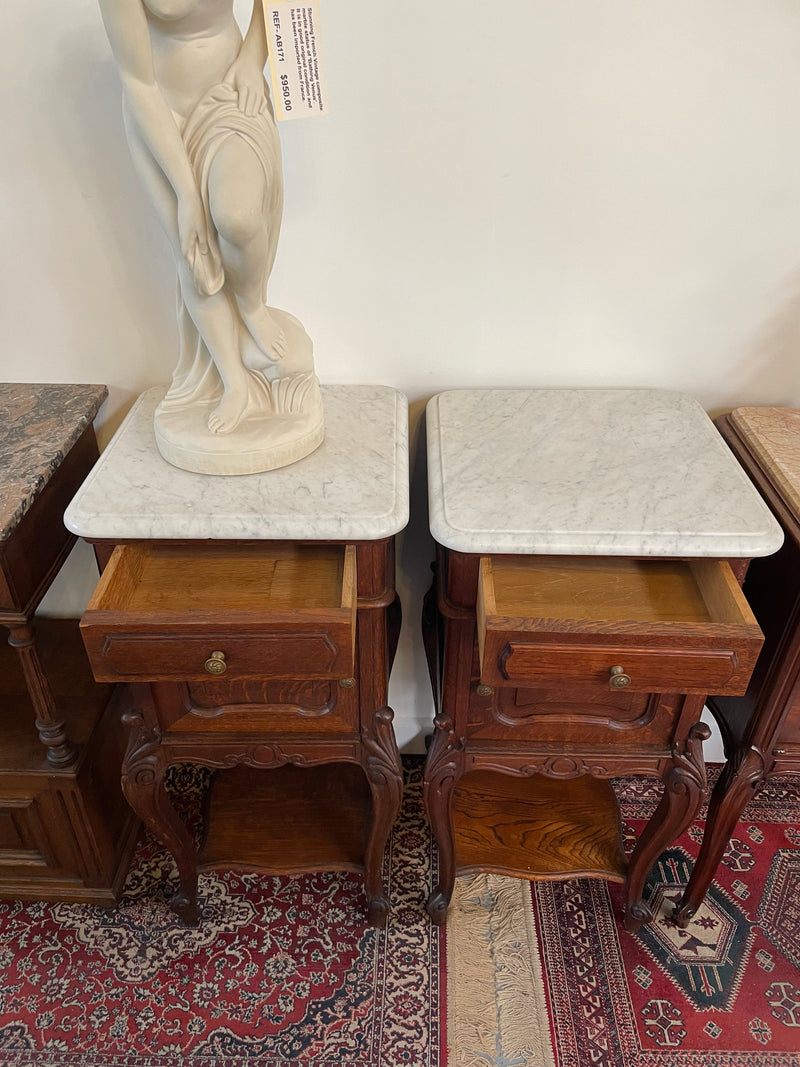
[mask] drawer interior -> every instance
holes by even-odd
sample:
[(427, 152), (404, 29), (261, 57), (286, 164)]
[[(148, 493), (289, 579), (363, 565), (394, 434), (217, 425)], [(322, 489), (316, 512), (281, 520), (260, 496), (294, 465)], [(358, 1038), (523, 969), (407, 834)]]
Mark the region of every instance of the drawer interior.
[(619, 622), (713, 624), (740, 624), (755, 621), (727, 562), (714, 560), (673, 561), (594, 558), (524, 557), (483, 557), (480, 563), (479, 613), (482, 629), (492, 616), (524, 620), (596, 620), (612, 623)]
[(117, 546), (89, 605), (89, 610), (129, 613), (176, 612), (271, 611), (353, 608), (356, 594), (355, 546), (333, 545), (313, 545), (268, 542), (263, 544), (177, 546), (152, 544)]

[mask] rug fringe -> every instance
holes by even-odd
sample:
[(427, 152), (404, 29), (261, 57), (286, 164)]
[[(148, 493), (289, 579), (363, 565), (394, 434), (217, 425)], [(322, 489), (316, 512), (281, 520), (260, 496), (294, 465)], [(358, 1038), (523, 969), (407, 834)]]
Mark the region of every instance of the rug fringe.
[(537, 938), (530, 899), (530, 886), (526, 881), (489, 874), (457, 879), (447, 925), (448, 977), (448, 1027), (451, 1067), (482, 1067), (494, 1063), (512, 1063), (521, 1067), (555, 1067)]

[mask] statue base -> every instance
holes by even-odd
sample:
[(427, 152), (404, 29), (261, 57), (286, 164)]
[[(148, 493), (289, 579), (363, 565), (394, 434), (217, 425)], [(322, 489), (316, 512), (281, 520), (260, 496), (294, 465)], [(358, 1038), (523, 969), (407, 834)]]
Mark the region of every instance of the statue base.
[(324, 416), (318, 380), (313, 372), (274, 380), (268, 386), (272, 395), (270, 411), (262, 409), (243, 417), (232, 433), (215, 433), (208, 429), (208, 419), (219, 401), (197, 402), (185, 407), (166, 408), (160, 405), (156, 411), (154, 421), (156, 443), (162, 457), (176, 467), (196, 473), (219, 475), (243, 475), (264, 472), (289, 465), (312, 453), (324, 440)]

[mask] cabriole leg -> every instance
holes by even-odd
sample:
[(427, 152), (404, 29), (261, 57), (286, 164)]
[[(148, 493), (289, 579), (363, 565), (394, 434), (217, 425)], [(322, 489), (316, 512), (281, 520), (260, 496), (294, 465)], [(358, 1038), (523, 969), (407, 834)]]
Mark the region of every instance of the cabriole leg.
[(727, 763), (712, 793), (701, 849), (685, 892), (672, 918), (680, 928), (686, 928), (703, 900), (741, 815), (745, 807), (765, 780), (765, 767), (762, 753), (756, 749), (750, 748), (739, 753)]
[(627, 886), (627, 904), (624, 927), (634, 934), (641, 923), (652, 920), (653, 914), (649, 904), (642, 899), (644, 884), (653, 863), (663, 850), (682, 833), (695, 817), (701, 805), (706, 785), (706, 777), (702, 743), (711, 735), (710, 727), (699, 721), (690, 729), (684, 745), (674, 745), (672, 761), (664, 776), (664, 791), (660, 802), (639, 840), (630, 861)]
[(402, 766), (392, 724), (394, 715), (391, 708), (385, 707), (376, 712), (373, 721), (373, 736), (363, 738), (363, 765), (370, 786), (372, 798), (370, 825), (365, 855), (365, 882), (369, 925), (377, 927), (385, 926), (387, 920), (389, 903), (385, 893), (382, 875), (382, 862), (387, 841), (401, 806), (403, 791), (403, 779)]
[(159, 732), (148, 729), (141, 714), (134, 711), (123, 715), (122, 721), (131, 728), (129, 744), (123, 761), (121, 778), (122, 788), (128, 803), (161, 843), (172, 853), (177, 865), (179, 877), (179, 888), (170, 901), (171, 907), (187, 925), (196, 925), (198, 921), (197, 894), (198, 877), (195, 846), (191, 835), (173, 807), (163, 781), (167, 765)]
[(462, 761), (455, 749), (453, 723), (447, 716), (441, 715), (436, 717), (434, 736), (426, 762), (423, 784), (423, 800), (439, 854), (439, 879), (427, 902), (427, 911), (432, 921), (437, 925), (444, 924), (454, 887), (456, 863), (453, 815), (453, 794), (462, 772)]

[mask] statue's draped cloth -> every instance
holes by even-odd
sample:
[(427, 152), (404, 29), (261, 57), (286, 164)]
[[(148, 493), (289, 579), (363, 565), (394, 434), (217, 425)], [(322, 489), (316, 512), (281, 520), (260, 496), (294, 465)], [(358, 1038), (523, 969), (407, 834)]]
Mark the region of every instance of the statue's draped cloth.
[[(227, 291), (218, 238), (210, 212), (209, 199), (209, 177), (216, 154), (228, 137), (241, 137), (248, 143), (263, 169), (265, 181), (264, 214), (268, 247), (262, 290), (262, 301), (266, 301), (266, 286), (275, 257), (283, 209), (283, 181), (279, 138), (272, 115), (263, 111), (254, 116), (246, 116), (238, 107), (238, 94), (231, 86), (220, 84), (209, 90), (200, 100), (184, 125), (181, 135), (201, 193), (208, 233), (209, 253), (202, 257), (202, 272), (199, 279), (203, 291), (210, 295), (223, 291), (230, 303), (237, 330), (240, 353), (254, 343), (239, 315), (233, 293)], [(186, 406), (198, 401), (216, 400), (222, 396), (222, 384), (212, 358), (183, 301), (179, 284), (177, 314), (179, 333), (179, 357), (170, 388), (161, 405), (162, 410)], [(261, 373), (248, 371), (253, 404), (269, 406), (269, 385)]]

